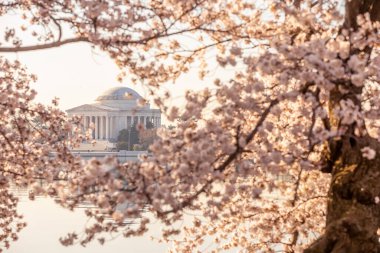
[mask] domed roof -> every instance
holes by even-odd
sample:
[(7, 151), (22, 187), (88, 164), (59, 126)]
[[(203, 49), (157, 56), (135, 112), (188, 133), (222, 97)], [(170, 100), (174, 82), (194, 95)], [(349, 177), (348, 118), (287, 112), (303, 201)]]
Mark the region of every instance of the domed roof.
[(132, 89), (125, 87), (113, 87), (115, 88), (111, 88), (102, 93), (96, 100), (96, 101), (113, 100), (136, 100), (142, 98), (137, 92)]

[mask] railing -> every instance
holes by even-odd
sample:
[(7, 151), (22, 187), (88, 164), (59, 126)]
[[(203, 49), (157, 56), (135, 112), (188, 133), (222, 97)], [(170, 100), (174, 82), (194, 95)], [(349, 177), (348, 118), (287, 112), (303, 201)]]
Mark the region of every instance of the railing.
[[(72, 154), (80, 156), (82, 159), (87, 160), (94, 158), (100, 159), (105, 157), (108, 156), (113, 156), (117, 157), (120, 162), (129, 161), (134, 161), (138, 160), (139, 155), (145, 154), (149, 154), (148, 153), (147, 151), (130, 151), (122, 150), (118, 152), (104, 151), (78, 151), (72, 150)], [(55, 155), (55, 153), (51, 153), (51, 157)]]

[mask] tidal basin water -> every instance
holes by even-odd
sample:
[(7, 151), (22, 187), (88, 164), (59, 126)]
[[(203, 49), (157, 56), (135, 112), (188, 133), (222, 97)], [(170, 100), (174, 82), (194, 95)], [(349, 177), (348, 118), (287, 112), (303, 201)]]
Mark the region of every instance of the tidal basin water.
[[(153, 222), (148, 233), (141, 237), (124, 238), (120, 235), (115, 235), (115, 238), (107, 241), (104, 245), (100, 245), (96, 239), (85, 247), (77, 245), (67, 247), (60, 245), (59, 238), (65, 236), (67, 233), (76, 232), (80, 235), (85, 227), (88, 218), (84, 213), (86, 206), (82, 206), (72, 211), (63, 208), (56, 204), (53, 199), (45, 197), (36, 197), (36, 200), (32, 201), (27, 198), (27, 190), (13, 189), (14, 194), (20, 198), (18, 209), (19, 213), (23, 215), (27, 225), (19, 234), (19, 238), (16, 242), (12, 242), (10, 248), (4, 252), (13, 253), (163, 253), (173, 248), (171, 244), (163, 244), (156, 241), (160, 238), (161, 225), (157, 222)], [(201, 249), (202, 252), (210, 252), (210, 246), (215, 245), (210, 238), (205, 238), (205, 245)], [(190, 224), (193, 216), (187, 213), (183, 221), (175, 226), (178, 228), (182, 226)], [(264, 196), (267, 198), (274, 198), (280, 201), (288, 198), (274, 194)], [(245, 252), (237, 249), (223, 251), (227, 253)], [(151, 240), (152, 236), (156, 240)], [(277, 249), (281, 251), (281, 246)], [(284, 178), (279, 179), (284, 180)]]
[(66, 247), (62, 246), (59, 241), (59, 237), (63, 236), (67, 233), (75, 231), (79, 233), (83, 230), (88, 219), (85, 215), (83, 208), (79, 208), (73, 211), (66, 210), (54, 203), (53, 199), (42, 197), (36, 198), (36, 201), (30, 201), (24, 194), (20, 194), (19, 213), (24, 215), (24, 219), (28, 225), (20, 232), (18, 241), (11, 243), (11, 247), (4, 252), (15, 253), (117, 253), (121, 252), (130, 253), (157, 253), (166, 252), (170, 246), (153, 241), (149, 238), (152, 236), (157, 238), (159, 235), (160, 225), (157, 223), (152, 225), (149, 233), (143, 237), (127, 238), (119, 236), (101, 245), (96, 240), (85, 247), (77, 245)]

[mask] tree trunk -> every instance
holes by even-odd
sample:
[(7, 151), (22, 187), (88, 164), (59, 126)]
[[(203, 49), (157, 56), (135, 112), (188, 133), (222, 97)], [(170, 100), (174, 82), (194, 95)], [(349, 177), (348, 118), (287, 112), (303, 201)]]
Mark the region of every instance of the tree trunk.
[(331, 183), (329, 193), (325, 234), (307, 249), (304, 253), (357, 253), (361, 252), (365, 253), (380, 252), (379, 236), (377, 235), (377, 231), (380, 226), (380, 205), (378, 197), (380, 193), (380, 153), (377, 153), (375, 159), (369, 160), (362, 156), (361, 148), (369, 147), (380, 152), (380, 146), (376, 140), (366, 136), (361, 138), (344, 137), (338, 146), (340, 154), (333, 167)]
[[(349, 126), (346, 134), (339, 140), (330, 141), (326, 157), (328, 168), (323, 171), (333, 174), (328, 195), (326, 226), (325, 233), (308, 248), (303, 252), (308, 253), (365, 253), (380, 252), (379, 235), (376, 234), (380, 224), (380, 143), (366, 134), (359, 136), (354, 135), (354, 126)], [(380, 16), (380, 1), (376, 0), (346, 0), (346, 13), (343, 28), (350, 30), (357, 30), (356, 16), (360, 14), (369, 13), (372, 21), (378, 21)], [(337, 127), (337, 120), (334, 116), (331, 109), (338, 105), (341, 99), (340, 92), (336, 91), (332, 93), (330, 100), (330, 123), (333, 127)], [(360, 107), (360, 102), (357, 97), (362, 91), (352, 86), (349, 97), (354, 103)], [(362, 156), (362, 148), (368, 147), (376, 151), (376, 157), (370, 160)], [(366, 48), (365, 53), (371, 52), (371, 48)], [(361, 52), (352, 52), (353, 55)]]

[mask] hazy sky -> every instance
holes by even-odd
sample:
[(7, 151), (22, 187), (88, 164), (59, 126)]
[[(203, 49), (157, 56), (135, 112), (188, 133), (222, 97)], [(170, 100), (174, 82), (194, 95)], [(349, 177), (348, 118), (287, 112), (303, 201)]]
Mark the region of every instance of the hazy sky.
[[(141, 85), (134, 85), (126, 80), (121, 83), (117, 81), (117, 75), (121, 72), (118, 68), (106, 53), (92, 49), (90, 44), (86, 43), (67, 44), (66, 45), (56, 48), (27, 52), (0, 54), (8, 58), (15, 58), (28, 67), (29, 72), (37, 75), (39, 80), (31, 86), (37, 91), (37, 101), (44, 103), (50, 103), (54, 97), (60, 98), (60, 108), (64, 110), (84, 104), (93, 102), (101, 93), (107, 89), (118, 86), (124, 86), (129, 87), (135, 90), (150, 101), (147, 90)], [(218, 66), (214, 63), (208, 63), (215, 68), (210, 75), (204, 81), (199, 80), (196, 67), (193, 67), (190, 72), (183, 76), (174, 84), (167, 84), (162, 88), (169, 90), (173, 98), (170, 102), (171, 105), (182, 105), (184, 100), (184, 94), (186, 89), (198, 90), (213, 84), (213, 79), (217, 76), (224, 78), (231, 77), (234, 70), (232, 69), (227, 70)], [(7, 27), (18, 27), (21, 25), (19, 16), (16, 14), (11, 16), (0, 17), (0, 33)], [(24, 39), (24, 46), (31, 44), (27, 36)]]
[(116, 80), (119, 70), (109, 57), (104, 53), (95, 52), (89, 44), (84, 43), (67, 45), (57, 48), (23, 53), (11, 54), (6, 55), (15, 57), (25, 64), (30, 72), (38, 75), (38, 80), (33, 86), (38, 93), (37, 100), (44, 103), (48, 103), (56, 96), (60, 98), (60, 108), (66, 109), (86, 103), (90, 103), (106, 89), (118, 86), (128, 86), (139, 92), (142, 96), (146, 95), (141, 86), (134, 86), (126, 82), (121, 83)]
[[(57, 48), (21, 53), (3, 54), (7, 57), (16, 58), (26, 65), (30, 73), (35, 73), (38, 77), (38, 81), (31, 86), (38, 92), (37, 101), (45, 103), (50, 103), (55, 96), (60, 98), (60, 108), (64, 110), (87, 103), (91, 103), (106, 89), (118, 86), (126, 86), (135, 90), (145, 98), (149, 99), (147, 90), (141, 85), (134, 85), (126, 80), (122, 83), (118, 82), (116, 78), (120, 71), (110, 58), (103, 52), (97, 50), (93, 50), (89, 44), (82, 43), (67, 45)], [(186, 89), (200, 89), (213, 83), (214, 75), (203, 81), (198, 79), (196, 69), (181, 77), (175, 84), (169, 83), (163, 89), (169, 89), (173, 97), (171, 104), (179, 105), (183, 103), (183, 95)], [(227, 70), (221, 69), (219, 71), (225, 72)]]

